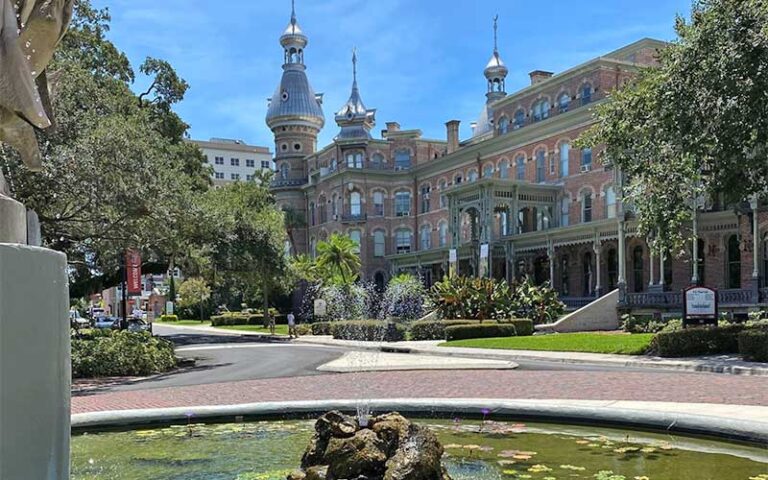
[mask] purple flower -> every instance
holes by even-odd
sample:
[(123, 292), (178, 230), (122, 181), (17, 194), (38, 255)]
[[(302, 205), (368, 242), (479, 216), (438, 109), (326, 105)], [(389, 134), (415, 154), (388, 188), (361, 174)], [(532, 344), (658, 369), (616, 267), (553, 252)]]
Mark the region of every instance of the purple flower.
[(481, 411), (481, 413), (485, 416), (489, 415), (491, 412), (491, 410), (487, 408), (483, 408)]

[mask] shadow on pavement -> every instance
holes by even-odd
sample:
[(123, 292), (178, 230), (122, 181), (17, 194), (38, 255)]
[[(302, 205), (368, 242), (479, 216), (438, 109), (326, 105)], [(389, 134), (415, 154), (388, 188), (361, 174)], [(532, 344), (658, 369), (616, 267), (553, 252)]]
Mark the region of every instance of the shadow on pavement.
[(166, 339), (172, 342), (177, 346), (202, 345), (227, 344), (260, 343), (290, 344), (290, 339), (286, 337), (279, 337), (248, 335), (214, 335), (198, 334), (180, 333), (178, 334), (162, 335), (162, 338)]

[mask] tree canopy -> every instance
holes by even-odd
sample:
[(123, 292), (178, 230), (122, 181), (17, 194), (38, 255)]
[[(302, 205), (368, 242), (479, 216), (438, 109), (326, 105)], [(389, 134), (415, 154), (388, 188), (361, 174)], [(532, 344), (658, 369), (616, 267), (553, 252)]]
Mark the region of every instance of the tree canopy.
[(626, 174), (625, 197), (637, 212), (641, 232), (652, 237), (652, 242), (660, 248), (680, 247), (687, 236), (687, 222), (691, 219), (694, 199), (722, 197), (726, 203), (742, 201), (751, 195), (765, 193), (768, 182), (768, 3), (762, 0), (696, 0), (693, 6), (690, 21), (679, 17), (676, 22), (677, 39), (659, 53), (657, 66), (643, 70), (634, 81), (612, 94), (612, 100), (598, 108), (599, 123), (580, 140), (587, 145), (605, 144), (606, 161)]

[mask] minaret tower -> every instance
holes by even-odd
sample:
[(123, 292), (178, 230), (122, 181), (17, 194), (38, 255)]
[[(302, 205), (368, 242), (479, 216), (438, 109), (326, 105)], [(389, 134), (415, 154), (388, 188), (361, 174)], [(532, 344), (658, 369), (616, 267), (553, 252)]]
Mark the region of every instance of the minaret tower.
[[(292, 0), (291, 21), (280, 38), (280, 43), (284, 50), (283, 74), (279, 85), (269, 102), (266, 123), (273, 133), (275, 140), (275, 160), (277, 172), (272, 188), (279, 206), (292, 209), (307, 219), (307, 204), (301, 188), (307, 183), (308, 171), (305, 158), (317, 150), (317, 137), (325, 122), (322, 106), (322, 95), (316, 95), (310, 85), (305, 72), (304, 51), (308, 44), (308, 38), (298, 25), (295, 8), (295, 0)], [(294, 234), (296, 254), (307, 250), (305, 235)]]
[(488, 90), (486, 95), (488, 105), (503, 98), (507, 95), (505, 88), (505, 80), (508, 73), (508, 69), (505, 65), (500, 56), (498, 49), (498, 14), (494, 19), (494, 49), (493, 54), (484, 71), (484, 74), (488, 82)]
[(357, 55), (356, 50), (353, 50), (352, 60), (353, 68), (353, 81), (351, 94), (349, 98), (340, 110), (336, 113), (335, 120), (337, 124), (341, 129), (340, 134), (336, 137), (338, 140), (357, 139), (371, 139), (370, 131), (375, 126), (375, 114), (376, 110), (368, 110), (365, 106), (361, 98), (357, 82)]

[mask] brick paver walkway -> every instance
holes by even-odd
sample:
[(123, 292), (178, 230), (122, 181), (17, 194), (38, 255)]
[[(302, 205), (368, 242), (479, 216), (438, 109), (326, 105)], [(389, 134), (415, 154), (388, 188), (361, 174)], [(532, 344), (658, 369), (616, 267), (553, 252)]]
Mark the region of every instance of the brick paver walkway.
[(729, 375), (633, 372), (513, 371), (409, 371), (360, 373), (258, 380), (184, 387), (161, 388), (136, 391), (78, 395), (72, 398), (72, 414), (100, 411), (251, 403), (274, 401), (370, 398), (375, 399), (402, 398), (454, 398), (620, 400), (709, 403), (743, 405), (768, 406), (768, 380), (764, 377), (743, 377)]

